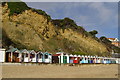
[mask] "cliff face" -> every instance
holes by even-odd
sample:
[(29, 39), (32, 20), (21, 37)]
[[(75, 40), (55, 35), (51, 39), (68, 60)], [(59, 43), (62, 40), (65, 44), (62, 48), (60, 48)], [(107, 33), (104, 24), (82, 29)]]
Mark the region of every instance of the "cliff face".
[(109, 53), (109, 49), (102, 43), (98, 41), (90, 36), (84, 36), (85, 34), (80, 31), (82, 29), (76, 30), (69, 27), (64, 29), (58, 26), (58, 27), (53, 24), (53, 22), (48, 20), (44, 15), (40, 14), (39, 14), (31, 9), (26, 10), (19, 14), (16, 14), (9, 16), (10, 10), (8, 7), (8, 6), (7, 2), (3, 7), (2, 5), (2, 22), (3, 28), (2, 26), (3, 32), (3, 47), (8, 47), (6, 46), (12, 45), (19, 48), (24, 48), (37, 50), (46, 51), (54, 53), (58, 51), (63, 51), (71, 53), (76, 52), (91, 54), (105, 55)]

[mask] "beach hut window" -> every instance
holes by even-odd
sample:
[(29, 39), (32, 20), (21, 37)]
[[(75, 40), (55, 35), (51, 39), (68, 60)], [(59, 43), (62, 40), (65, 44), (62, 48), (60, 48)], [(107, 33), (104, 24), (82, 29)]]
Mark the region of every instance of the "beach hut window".
[(26, 54), (26, 57), (28, 57), (28, 54)]
[(48, 55), (45, 55), (45, 59), (49, 58), (48, 57)]

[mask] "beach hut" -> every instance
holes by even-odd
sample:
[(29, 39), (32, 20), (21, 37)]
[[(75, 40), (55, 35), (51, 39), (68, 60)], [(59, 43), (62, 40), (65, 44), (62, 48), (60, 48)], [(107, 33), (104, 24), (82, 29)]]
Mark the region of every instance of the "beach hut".
[(59, 63), (65, 63), (63, 64), (69, 63), (69, 55), (63, 52), (59, 52), (55, 54), (60, 54), (59, 57)]
[(102, 57), (97, 57), (97, 62), (98, 64), (102, 63)]
[(97, 59), (96, 56), (93, 56), (93, 62), (94, 64), (97, 63)]
[(111, 62), (112, 64), (116, 64), (116, 59), (115, 58), (111, 58)]
[(33, 50), (28, 50), (28, 51), (30, 55), (30, 62), (37, 62), (37, 53)]
[(21, 50), (20, 49), (21, 55), (21, 62), (30, 62), (30, 55), (29, 51), (28, 51), (25, 49)]
[(104, 57), (101, 58), (101, 63), (104, 64)]
[(52, 63), (59, 63), (59, 58), (60, 54), (53, 54), (52, 57)]
[(5, 62), (5, 49), (0, 49), (0, 62)]
[(88, 63), (92, 62), (91, 61), (91, 59), (89, 55), (88, 57)]
[(105, 65), (106, 64), (109, 64), (110, 62), (110, 58), (107, 58), (107, 56), (104, 60)]
[(44, 59), (43, 57), (43, 62), (46, 63), (52, 63), (52, 54), (51, 54), (47, 52), (45, 52), (44, 54), (43, 52)]
[(81, 56), (79, 54), (78, 56), (78, 63), (80, 63), (80, 60)]
[(114, 58), (117, 64), (119, 64), (119, 58)]
[(90, 56), (90, 63), (93, 63), (94, 59), (94, 56)]
[(85, 63), (85, 56), (83, 55), (82, 54), (80, 63)]
[(6, 60), (6, 62), (20, 62), (21, 61), (21, 57), (20, 54), (21, 54), (19, 50), (16, 48), (10, 48), (10, 49), (6, 51), (6, 56), (5, 54), (6, 58), (5, 56)]
[(85, 56), (85, 62), (83, 63), (88, 63), (88, 56)]
[(107, 62), (106, 57), (103, 58), (103, 63), (106, 64)]
[(110, 64), (111, 62), (111, 58), (108, 58), (107, 60), (107, 64)]
[(78, 56), (76, 55), (74, 55), (74, 58), (73, 63), (76, 64), (78, 63)]
[(96, 63), (99, 64), (101, 63), (101, 57), (96, 56)]
[(73, 63), (74, 57), (71, 53), (69, 56), (69, 63)]
[(37, 62), (42, 63), (43, 61), (44, 55), (43, 57), (43, 52), (39, 51), (38, 53), (37, 51), (37, 55), (36, 59), (37, 57)]

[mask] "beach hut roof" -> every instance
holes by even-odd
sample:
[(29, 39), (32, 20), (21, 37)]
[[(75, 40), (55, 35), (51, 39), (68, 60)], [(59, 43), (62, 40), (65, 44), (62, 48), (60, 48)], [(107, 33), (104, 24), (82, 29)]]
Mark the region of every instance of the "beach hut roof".
[(89, 57), (87, 56), (85, 55), (85, 57)]
[(92, 58), (93, 58), (93, 56), (89, 56)]
[(81, 55), (78, 55), (78, 57), (81, 57)]
[(28, 52), (32, 54), (36, 54), (37, 53), (33, 50), (28, 50)]
[(20, 51), (16, 48), (11, 48), (5, 52), (16, 52), (20, 53)]
[(61, 54), (61, 52), (57, 52), (56, 54)]
[(63, 52), (58, 52), (55, 54), (66, 54)]
[(23, 53), (29, 53), (28, 50), (24, 49), (21, 49), (20, 52)]
[(51, 56), (60, 56), (62, 54), (54, 54)]
[(68, 56), (69, 56), (67, 53), (63, 55)]
[(89, 56), (88, 56), (89, 58), (91, 57)]
[(52, 55), (50, 53), (46, 52), (42, 54), (47, 55), (45, 54), (50, 55)]
[(100, 58), (104, 58), (102, 57), (97, 57)]
[(77, 55), (74, 55), (74, 57), (77, 57)]
[(44, 53), (40, 51), (38, 52), (36, 53), (38, 54), (42, 54)]
[(84, 57), (84, 55), (81, 56)]
[(72, 57), (73, 55), (72, 54), (68, 55)]

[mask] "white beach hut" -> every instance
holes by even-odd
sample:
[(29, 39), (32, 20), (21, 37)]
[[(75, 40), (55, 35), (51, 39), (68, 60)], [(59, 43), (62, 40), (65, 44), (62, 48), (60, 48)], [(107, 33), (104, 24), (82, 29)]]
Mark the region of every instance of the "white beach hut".
[(85, 63), (85, 56), (83, 55), (82, 54), (80, 63)]
[(0, 49), (0, 62), (5, 62), (5, 49)]
[(101, 61), (101, 57), (97, 57), (97, 63), (99, 63), (100, 65)]
[(52, 55), (50, 53), (46, 52), (42, 54), (44, 55), (43, 62), (46, 63), (52, 63)]
[(30, 62), (37, 62), (37, 53), (33, 50), (28, 50), (28, 51), (30, 55)]
[(43, 52), (39, 51), (38, 53), (37, 51), (37, 62), (42, 63), (43, 62), (43, 58), (44, 58)]
[(29, 62), (30, 60), (30, 56), (29, 52), (25, 49), (21, 50), (20, 49), (21, 55), (21, 62)]
[(88, 56), (85, 56), (85, 60), (84, 58), (86, 64), (87, 62), (88, 64)]

